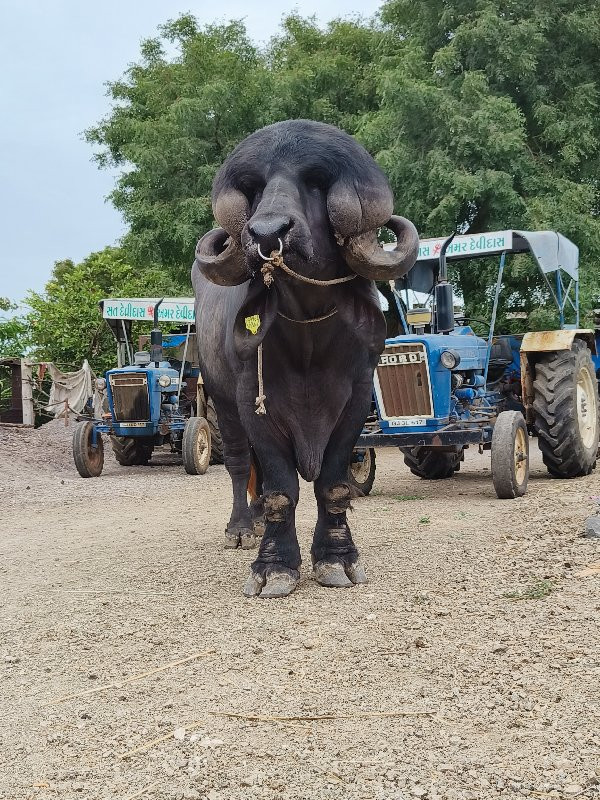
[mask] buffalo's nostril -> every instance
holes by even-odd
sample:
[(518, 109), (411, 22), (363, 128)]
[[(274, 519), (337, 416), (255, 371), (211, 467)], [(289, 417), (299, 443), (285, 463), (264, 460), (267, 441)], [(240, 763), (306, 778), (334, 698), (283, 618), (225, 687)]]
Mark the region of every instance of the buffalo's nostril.
[(277, 240), (282, 237), (292, 227), (292, 221), (289, 216), (279, 215), (270, 215), (268, 216), (262, 216), (251, 220), (249, 224), (249, 230), (253, 238), (260, 244), (264, 244), (270, 247), (276, 247), (278, 243)]

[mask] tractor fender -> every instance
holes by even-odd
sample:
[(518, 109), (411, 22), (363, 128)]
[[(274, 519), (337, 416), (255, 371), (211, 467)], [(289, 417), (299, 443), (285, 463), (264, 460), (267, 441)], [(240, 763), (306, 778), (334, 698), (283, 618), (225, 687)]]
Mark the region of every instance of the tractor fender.
[(584, 340), (593, 355), (597, 352), (595, 335), (593, 330), (587, 329), (563, 329), (563, 330), (527, 332), (523, 337), (520, 349), (522, 400), (525, 410), (526, 420), (530, 425), (533, 421), (533, 409), (534, 393), (533, 384), (535, 377), (535, 353), (554, 352), (564, 350), (570, 350), (575, 339)]
[(526, 333), (523, 337), (520, 349), (521, 353), (550, 352), (565, 350), (570, 350), (574, 339), (581, 339), (585, 341), (593, 354), (596, 354), (596, 344), (594, 331), (590, 329), (566, 329), (564, 330), (530, 332)]

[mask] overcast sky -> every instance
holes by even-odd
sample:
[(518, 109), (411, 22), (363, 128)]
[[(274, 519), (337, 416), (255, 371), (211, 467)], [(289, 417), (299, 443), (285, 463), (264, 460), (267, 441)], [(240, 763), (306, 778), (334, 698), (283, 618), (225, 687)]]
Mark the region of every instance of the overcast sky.
[(276, 33), (282, 16), (295, 8), (304, 16), (315, 14), (324, 22), (335, 17), (357, 14), (371, 16), (381, 4), (376, 0), (264, 0), (251, 4), (237, 0), (208, 3), (195, 0), (103, 0), (94, 4), (88, 0), (0, 0), (0, 295), (21, 301), (28, 289), (42, 290), (55, 261), (64, 258), (79, 260), (91, 252), (116, 242), (125, 229), (121, 217), (105, 199), (113, 185), (114, 176), (91, 163), (92, 149), (80, 135), (110, 110), (104, 83), (120, 76), (130, 63), (138, 59), (140, 41), (155, 34), (158, 24), (190, 11), (203, 23), (244, 18), (252, 39), (263, 43)]

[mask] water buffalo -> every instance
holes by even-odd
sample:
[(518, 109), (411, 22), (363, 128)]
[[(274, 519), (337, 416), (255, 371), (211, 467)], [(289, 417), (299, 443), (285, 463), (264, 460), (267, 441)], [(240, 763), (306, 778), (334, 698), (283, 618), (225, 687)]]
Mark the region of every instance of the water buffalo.
[[(351, 137), (333, 126), (300, 119), (269, 125), (244, 139), (223, 164), (213, 183), (213, 212), (219, 225), (199, 241), (192, 270), (201, 368), (208, 394), (214, 399), (224, 444), (224, 461), (233, 483), (233, 509), (226, 533), (226, 547), (253, 547), (252, 512), (246, 499), (252, 460), (257, 459), (262, 482), (261, 510), (266, 527), (244, 591), (247, 596), (278, 597), (288, 595), (298, 584), (301, 559), (295, 527), (295, 513), (299, 492), (298, 473), (313, 484), (319, 512), (311, 552), (316, 580), (323, 586), (342, 587), (367, 581), (346, 518), (354, 492), (347, 475), (351, 454), (371, 405), (373, 372), (385, 340), (385, 324), (373, 279), (388, 279), (406, 274), (416, 260), (419, 236), (409, 220), (392, 215), (393, 199), (387, 180), (370, 155)], [(386, 225), (397, 237), (395, 250), (384, 250), (377, 241), (377, 228)]]

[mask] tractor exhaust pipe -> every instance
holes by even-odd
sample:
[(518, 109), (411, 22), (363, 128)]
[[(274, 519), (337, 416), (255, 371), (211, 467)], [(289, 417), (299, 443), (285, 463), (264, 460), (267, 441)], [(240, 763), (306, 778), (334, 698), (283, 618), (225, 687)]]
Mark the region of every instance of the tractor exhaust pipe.
[(154, 326), (151, 332), (150, 339), (150, 355), (151, 359), (154, 363), (156, 368), (160, 367), (160, 363), (163, 359), (163, 343), (162, 332), (158, 325), (158, 312), (160, 306), (164, 300), (164, 297), (154, 305)]
[(454, 232), (443, 244), (440, 252), (439, 261), (439, 276), (435, 288), (435, 328), (436, 332), (446, 334), (452, 331), (454, 327), (453, 286), (447, 281), (447, 272), (446, 251), (456, 234)]

